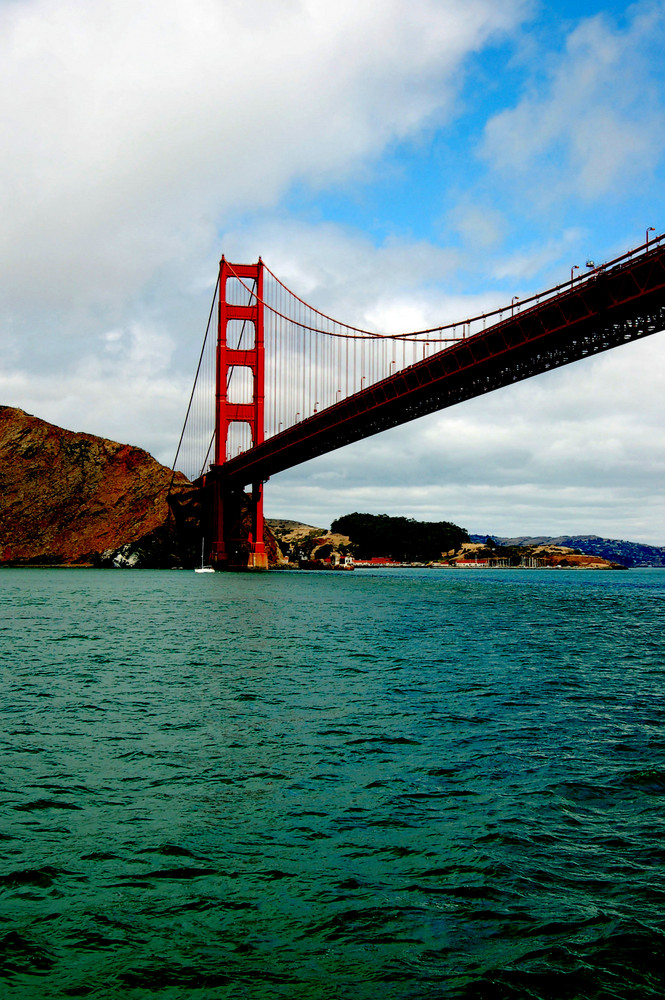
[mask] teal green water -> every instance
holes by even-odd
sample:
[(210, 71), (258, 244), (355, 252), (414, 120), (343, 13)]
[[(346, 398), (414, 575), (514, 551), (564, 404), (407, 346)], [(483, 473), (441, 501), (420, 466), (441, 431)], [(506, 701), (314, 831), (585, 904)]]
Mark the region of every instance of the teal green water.
[(25, 1000), (89, 997), (113, 1000), (270, 997), (343, 1000), (480, 998), (661, 998), (665, 986), (665, 571), (373, 571), (200, 576), (184, 571), (9, 570), (0, 572), (1, 785), (0, 869), (0, 996)]

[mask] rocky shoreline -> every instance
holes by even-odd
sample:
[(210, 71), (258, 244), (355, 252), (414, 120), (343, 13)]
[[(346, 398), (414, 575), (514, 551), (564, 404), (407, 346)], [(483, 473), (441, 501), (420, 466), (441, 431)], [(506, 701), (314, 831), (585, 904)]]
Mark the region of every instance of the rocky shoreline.
[(354, 540), (348, 536), (292, 521), (268, 519), (268, 523), (280, 546), (283, 557), (282, 566), (301, 569), (368, 568), (456, 568), (460, 569), (513, 568), (591, 569), (596, 570), (626, 569), (621, 563), (593, 555), (588, 555), (571, 546), (542, 544), (517, 546), (499, 546), (490, 539), (483, 543), (469, 541), (441, 555), (439, 560), (415, 561), (399, 560), (378, 552), (368, 557), (358, 557)]

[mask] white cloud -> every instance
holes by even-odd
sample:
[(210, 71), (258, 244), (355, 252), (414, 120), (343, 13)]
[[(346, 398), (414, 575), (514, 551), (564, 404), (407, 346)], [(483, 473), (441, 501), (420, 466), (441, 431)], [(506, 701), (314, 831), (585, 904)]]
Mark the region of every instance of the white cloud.
[(71, 0), (30, 0), (0, 8), (0, 143), (4, 151), (0, 171), (0, 255), (8, 299), (35, 291), (58, 304), (75, 299), (127, 298), (139, 291), (160, 266), (207, 251), (219, 220), (232, 211), (271, 205), (297, 177), (317, 185), (346, 174), (395, 139), (409, 135), (448, 111), (455, 91), (455, 74), (463, 59), (494, 34), (513, 26), (524, 3), (514, 0), (497, 9), (489, 0), (470, 0), (460, 13), (452, 0), (370, 0), (327, 4), (323, 0), (264, 2), (250, 8), (236, 0), (106, 2), (91, 0), (83, 6)]
[(187, 371), (178, 379), (170, 372), (170, 361), (174, 346), (170, 335), (162, 329), (135, 321), (130, 326), (106, 331), (99, 343), (82, 353), (71, 366), (66, 378), (56, 377), (51, 371), (42, 373), (24, 368), (0, 372), (0, 398), (5, 405), (15, 406), (60, 426), (146, 447), (164, 463), (170, 465), (174, 451), (174, 437), (182, 421), (183, 398), (187, 399), (192, 373)]
[[(346, 0), (332, 5), (321, 0), (266, 0), (250, 7), (238, 0), (139, 0), (136, 4), (117, 0), (21, 0), (0, 7), (0, 310), (2, 384), (30, 386), (27, 399), (11, 397), (49, 418), (99, 428), (110, 408), (103, 400), (122, 397), (122, 372), (108, 370), (108, 331), (155, 327), (171, 331), (172, 380), (193, 372), (221, 246), (218, 232), (244, 211), (269, 210), (296, 179), (315, 187), (349, 175), (381, 155), (387, 145), (447, 116), (458, 84), (458, 72), (466, 57), (517, 23), (525, 8), (525, 0), (510, 0), (497, 10), (490, 0), (470, 0), (461, 12), (452, 0)], [(165, 416), (154, 387), (146, 392), (155, 404), (146, 421), (137, 400), (133, 433), (151, 448), (162, 436)], [(110, 380), (106, 391), (90, 392), (79, 374), (84, 361), (89, 373), (99, 364)], [(125, 418), (112, 408), (108, 436), (122, 434)], [(51, 386), (55, 376), (67, 408), (57, 404)], [(151, 376), (149, 360), (133, 358)]]
[(487, 124), (483, 152), (488, 161), (499, 171), (519, 185), (521, 193), (540, 203), (569, 199), (574, 194), (586, 199), (604, 198), (653, 170), (665, 150), (665, 115), (659, 81), (660, 63), (658, 56), (665, 41), (665, 8), (661, 2), (647, 2), (631, 7), (632, 19), (624, 31), (613, 26), (604, 14), (584, 21), (568, 36), (564, 55), (551, 65), (545, 84), (536, 82), (516, 107), (500, 111)]
[[(566, 252), (570, 255), (576, 254), (584, 234), (578, 229), (568, 229), (548, 239), (536, 238), (528, 244), (522, 245), (518, 251), (504, 254), (494, 263), (493, 272), (494, 278), (520, 288), (528, 288), (530, 283), (539, 275), (548, 271), (554, 261), (559, 261)], [(551, 279), (555, 283), (560, 283), (567, 276), (560, 273)]]
[[(224, 234), (224, 244), (231, 259), (255, 260), (259, 254), (282, 281), (311, 305), (348, 323), (379, 332), (399, 332), (441, 322), (441, 307), (449, 305), (447, 296), (422, 289), (430, 284), (443, 286), (452, 281), (460, 259), (458, 252), (433, 246), (430, 242), (390, 239), (377, 246), (363, 233), (328, 223), (313, 225), (291, 220), (268, 217)], [(463, 314), (454, 312), (454, 319)]]
[[(580, 245), (582, 228), (522, 233), (510, 248), (504, 241), (514, 221), (493, 193), (496, 174), (490, 174), (480, 202), (460, 178), (459, 207), (450, 217), (464, 238), (484, 227), (487, 251), (470, 282), (466, 252), (411, 238), (378, 241), (348, 227), (292, 219), (281, 198), (295, 182), (315, 191), (374, 167), (390, 145), (443, 125), (458, 111), (455, 103), (467, 57), (523, 22), (530, 5), (522, 0), (469, 0), (462, 6), (450, 0), (262, 0), (250, 6), (240, 0), (140, 1), (19, 0), (0, 6), (0, 310), (0, 400), (66, 426), (142, 445), (169, 464), (177, 440), (206, 320), (219, 252), (244, 261), (262, 254), (278, 276), (322, 310), (361, 326), (391, 331), (457, 320), (524, 295), (551, 263)], [(318, 523), (355, 507), (441, 518), (499, 533), (591, 530), (614, 535), (620, 522), (637, 537), (653, 538), (663, 520), (663, 349), (657, 337), (431, 417), (275, 478), (266, 489), (268, 510)], [(652, 166), (662, 152), (661, 96), (654, 91), (652, 50), (662, 42), (663, 4), (642, 4), (623, 34), (601, 18), (580, 23), (542, 89), (493, 119), (486, 132), (486, 164), (516, 179), (524, 197), (548, 187), (547, 198), (609, 191), (636, 170)]]
[(507, 221), (502, 213), (486, 201), (482, 204), (461, 200), (451, 214), (450, 222), (467, 245), (472, 245), (485, 252), (501, 244), (507, 228)]
[(524, 534), (595, 533), (664, 545), (665, 503), (662, 486), (665, 481), (665, 445), (661, 434), (665, 413), (665, 335), (658, 334), (410, 423), (274, 478), (265, 491), (268, 515), (301, 517), (305, 522), (325, 524), (335, 517), (355, 509), (435, 520), (452, 520), (471, 530), (509, 535)]

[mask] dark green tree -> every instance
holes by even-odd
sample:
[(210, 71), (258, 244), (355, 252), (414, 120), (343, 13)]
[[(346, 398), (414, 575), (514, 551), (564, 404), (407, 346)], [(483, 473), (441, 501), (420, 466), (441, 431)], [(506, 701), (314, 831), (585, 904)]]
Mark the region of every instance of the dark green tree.
[(394, 517), (384, 514), (377, 515), (355, 512), (335, 520), (331, 526), (331, 531), (348, 536), (359, 559), (376, 556), (386, 556), (397, 561), (412, 562), (425, 562), (439, 559), (442, 553), (452, 549), (458, 549), (462, 543), (469, 540), (468, 531), (450, 522), (422, 522), (402, 517)]

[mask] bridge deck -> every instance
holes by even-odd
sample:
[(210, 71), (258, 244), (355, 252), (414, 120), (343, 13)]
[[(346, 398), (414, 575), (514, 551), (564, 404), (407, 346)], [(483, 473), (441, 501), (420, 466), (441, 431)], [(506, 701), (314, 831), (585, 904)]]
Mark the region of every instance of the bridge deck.
[(647, 251), (571, 284), (571, 289), (517, 314), (377, 383), (304, 420), (212, 470), (212, 478), (218, 478), (223, 489), (235, 489), (265, 480), (274, 474), (368, 436), (507, 385), (665, 329), (665, 247), (655, 246)]

